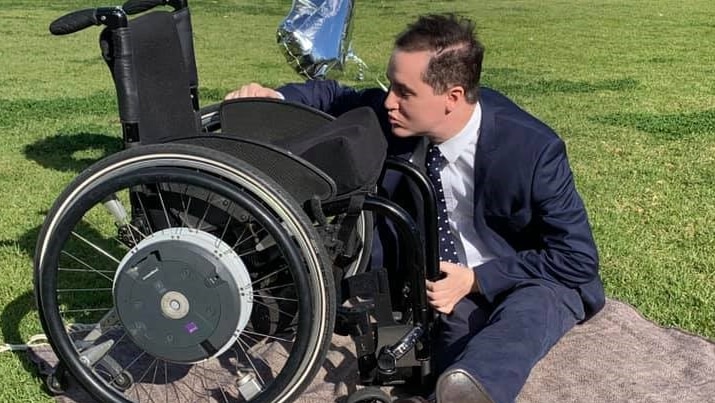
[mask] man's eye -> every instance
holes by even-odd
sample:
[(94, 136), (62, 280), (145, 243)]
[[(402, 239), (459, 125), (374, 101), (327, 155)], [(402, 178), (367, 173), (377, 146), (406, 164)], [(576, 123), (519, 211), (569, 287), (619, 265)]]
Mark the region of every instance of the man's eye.
[(390, 91), (400, 98), (406, 98), (413, 94), (404, 88), (400, 86), (394, 85), (390, 85), (389, 90)]

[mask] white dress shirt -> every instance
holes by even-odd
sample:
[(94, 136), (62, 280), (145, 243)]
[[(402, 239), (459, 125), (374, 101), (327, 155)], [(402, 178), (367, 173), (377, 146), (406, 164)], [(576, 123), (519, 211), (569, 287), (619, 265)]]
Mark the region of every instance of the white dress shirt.
[[(453, 234), (457, 237), (456, 248), (461, 263), (471, 267), (477, 266), (495, 257), (486, 248), (474, 226), (474, 169), (476, 148), (480, 130), (482, 114), (480, 104), (477, 103), (473, 113), (465, 127), (457, 135), (437, 146), (447, 162), (442, 168), (440, 173), (450, 225)], [(418, 146), (410, 160), (416, 165), (423, 166), (428, 142), (426, 138)]]

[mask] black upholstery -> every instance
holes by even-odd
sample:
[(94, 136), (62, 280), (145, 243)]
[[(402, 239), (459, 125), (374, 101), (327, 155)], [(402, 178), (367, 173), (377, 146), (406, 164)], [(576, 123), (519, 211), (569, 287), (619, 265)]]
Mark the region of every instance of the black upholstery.
[(271, 99), (257, 98), (243, 98), (222, 103), (220, 112), (222, 133), (272, 144), (301, 157), (320, 169), (333, 179), (337, 186), (337, 195), (342, 196), (353, 192), (369, 190), (374, 187), (380, 175), (385, 158), (387, 145), (376, 116), (370, 108), (360, 108), (342, 115), (337, 119), (315, 109), (303, 105)]
[(220, 108), (220, 116), (222, 131), (239, 134), (244, 137), (271, 143), (285, 139), (295, 137), (309, 130), (322, 126), (335, 118), (332, 116), (304, 105), (265, 98), (240, 98), (223, 102)]
[(311, 129), (297, 136), (288, 137), (272, 142), (278, 146), (294, 153), (309, 161), (331, 177), (337, 183), (337, 192), (339, 196), (357, 192), (364, 192), (372, 190), (376, 185), (382, 170), (386, 155), (387, 143), (375, 114), (371, 108), (363, 107), (345, 113), (335, 120), (322, 126)]
[(191, 144), (221, 151), (244, 161), (270, 177), (299, 202), (304, 203), (316, 195), (322, 200), (329, 200), (335, 197), (336, 191), (336, 186), (333, 180), (320, 170), (308, 162), (272, 145), (232, 135), (201, 135), (189, 138), (177, 139), (180, 143)]
[[(105, 30), (100, 39), (105, 56), (115, 81), (120, 110), (120, 117), (124, 125), (136, 123), (140, 144), (161, 143), (171, 139), (196, 135), (198, 131), (197, 118), (193, 108), (190, 85), (196, 79), (190, 73), (178, 33), (174, 13), (155, 11), (130, 20), (128, 28), (121, 28), (114, 31)], [(115, 43), (125, 43), (125, 48), (115, 49)], [(123, 41), (117, 41), (111, 35), (122, 36)]]

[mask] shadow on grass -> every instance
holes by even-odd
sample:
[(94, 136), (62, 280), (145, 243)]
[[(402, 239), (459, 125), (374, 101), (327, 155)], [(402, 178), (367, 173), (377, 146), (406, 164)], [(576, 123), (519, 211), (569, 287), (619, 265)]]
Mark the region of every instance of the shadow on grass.
[[(25, 316), (36, 309), (34, 293), (30, 290), (25, 292), (7, 304), (0, 315), (0, 325), (2, 329), (5, 341), (8, 343), (21, 343), (22, 337), (19, 330), (20, 323)], [(17, 350), (14, 354), (22, 364), (26, 372), (37, 378), (41, 377), (38, 369), (27, 356), (26, 352)]]
[[(19, 329), (23, 319), (29, 314), (40, 308), (37, 304), (34, 290), (28, 290), (19, 295), (5, 306), (0, 315), (0, 326), (2, 330), (5, 342), (13, 344), (22, 343), (23, 337)], [(35, 350), (13, 352), (27, 373), (34, 378), (44, 380), (48, 373), (52, 373), (54, 364), (44, 360), (48, 354), (55, 356), (46, 351), (48, 347), (40, 347)], [(0, 246), (19, 247), (20, 251), (33, 259), (38, 237), (42, 226), (37, 226), (14, 240), (0, 240)], [(89, 401), (82, 389), (70, 384), (67, 393), (68, 398), (74, 401)], [(78, 231), (88, 238), (93, 240), (101, 238), (100, 234), (91, 227), (82, 222), (76, 227)], [(52, 394), (45, 384), (43, 381), (43, 390), (47, 393)], [(80, 307), (86, 308), (87, 304)], [(43, 216), (47, 212), (41, 212)]]
[[(17, 239), (15, 240), (0, 240), (0, 247), (9, 247), (11, 248), (17, 245), (23, 253), (25, 253), (32, 260), (34, 256), (34, 252), (37, 240), (41, 228), (42, 227), (38, 226), (28, 231)], [(46, 212), (37, 213), (43, 217), (46, 215)]]
[(539, 79), (533, 80), (534, 75), (523, 72), (517, 69), (507, 68), (492, 68), (484, 70), (484, 80), (486, 85), (500, 90), (510, 95), (538, 95), (558, 93), (570, 94), (585, 93), (592, 93), (600, 91), (628, 91), (637, 88), (640, 83), (636, 80), (631, 78), (611, 79), (588, 81), (577, 81), (558, 79), (551, 80)]
[[(6, 305), (0, 315), (0, 327), (2, 330), (5, 342), (13, 344), (22, 343), (23, 338), (19, 330), (20, 323), (25, 316), (36, 309), (35, 299), (33, 290), (29, 290), (18, 296)], [(40, 229), (39, 225), (21, 236), (21, 237), (14, 241), (0, 240), (0, 247), (5, 246), (15, 247), (17, 244), (23, 253), (27, 254), (31, 259), (33, 258), (35, 245)], [(13, 353), (22, 364), (26, 372), (39, 379), (41, 375), (37, 367), (33, 364), (24, 351), (17, 351)]]
[(591, 118), (592, 121), (608, 125), (632, 128), (648, 133), (659, 139), (668, 140), (676, 140), (691, 137), (695, 137), (707, 135), (715, 137), (715, 109), (710, 109), (705, 111), (690, 113), (665, 114), (665, 115), (642, 113), (618, 113)]
[(79, 172), (103, 157), (120, 151), (122, 147), (122, 140), (116, 137), (105, 134), (80, 132), (82, 133), (66, 134), (61, 133), (38, 141), (25, 147), (24, 152), (27, 158), (37, 162), (44, 167), (62, 171)]

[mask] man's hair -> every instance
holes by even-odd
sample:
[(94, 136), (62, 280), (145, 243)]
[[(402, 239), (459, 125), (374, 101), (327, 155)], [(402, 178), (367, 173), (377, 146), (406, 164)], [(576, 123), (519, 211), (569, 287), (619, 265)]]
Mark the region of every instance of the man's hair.
[(478, 92), (484, 48), (476, 36), (474, 23), (467, 18), (450, 14), (433, 14), (419, 17), (417, 21), (409, 25), (395, 40), (395, 48), (404, 52), (429, 51), (434, 53), (422, 78), (424, 82), (430, 85), (436, 93), (440, 94), (457, 85), (464, 87), (466, 102), (475, 103), (478, 99)]

